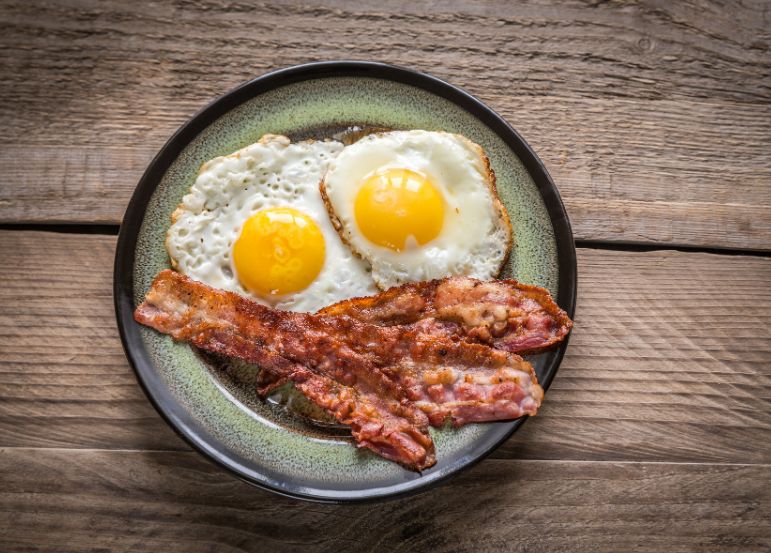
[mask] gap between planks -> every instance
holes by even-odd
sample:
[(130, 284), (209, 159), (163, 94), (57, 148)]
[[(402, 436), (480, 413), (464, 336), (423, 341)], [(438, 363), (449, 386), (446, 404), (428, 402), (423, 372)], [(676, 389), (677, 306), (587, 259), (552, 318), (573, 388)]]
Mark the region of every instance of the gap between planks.
[[(575, 240), (574, 244), (577, 249), (586, 249), (628, 252), (660, 252), (673, 251), (685, 253), (703, 253), (734, 256), (771, 257), (771, 250), (740, 249), (728, 247), (709, 247), (666, 244), (643, 244), (634, 242)], [(12, 231), (19, 232), (23, 231), (110, 236), (118, 236), (121, 225), (113, 224), (51, 223), (17, 223), (8, 222), (0, 224), (0, 231)]]
[[(606, 461), (579, 459), (553, 459), (545, 458), (541, 459), (533, 458), (526, 459), (512, 458), (488, 457), (498, 461), (524, 463), (545, 463), (586, 464), (606, 463), (615, 465), (688, 466), (714, 466), (737, 467), (771, 467), (771, 463), (708, 462), (670, 461), (626, 460), (612, 460)], [(65, 453), (70, 452), (79, 454), (98, 453), (125, 453), (129, 454), (140, 453), (175, 454), (187, 454), (199, 456), (209, 461), (206, 455), (196, 450), (162, 449), (123, 449), (89, 448), (43, 447), (0, 446), (0, 450), (61, 452)]]

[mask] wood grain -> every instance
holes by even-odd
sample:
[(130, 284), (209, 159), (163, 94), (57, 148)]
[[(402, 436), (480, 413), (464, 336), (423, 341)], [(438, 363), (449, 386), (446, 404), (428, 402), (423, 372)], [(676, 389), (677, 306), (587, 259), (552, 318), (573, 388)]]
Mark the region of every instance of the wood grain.
[[(0, 552), (177, 551), (193, 552), (304, 551), (600, 551), (771, 551), (771, 258), (662, 251), (642, 252), (579, 248), (579, 307), (568, 353), (539, 413), (488, 459), (438, 487), (415, 497), (372, 505), (336, 506), (296, 502), (250, 487), (210, 464), (175, 435), (146, 400), (123, 354), (114, 321), (111, 278), (115, 237), (0, 229)], [(496, 0), (430, 2), (365, 0), (266, 1), (218, 0), (157, 2), (0, 0), (0, 164), (0, 223), (117, 224), (140, 174), (173, 131), (204, 104), (241, 82), (278, 67), (324, 59), (374, 59), (427, 71), (469, 90), (502, 114), (535, 147), (560, 188), (578, 240), (771, 251), (771, 33), (771, 3), (761, 0), (612, 1), (540, 0), (513, 3)]]
[(503, 114), (537, 150), (560, 187), (578, 239), (767, 250), (771, 241), (771, 153), (771, 96), (767, 77), (770, 68), (767, 2), (635, 2), (453, 2), (437, 3), (355, 1), (239, 3), (219, 0), (154, 4), (74, 1), (51, 3), (6, 0), (0, 7), (0, 125), (0, 161), (6, 169), (0, 193), (0, 222), (118, 222), (132, 190), (146, 164), (175, 129), (205, 103), (235, 85), (273, 68), (320, 59), (375, 59), (426, 70), (470, 90)]
[[(668, 252), (640, 253), (579, 249), (579, 301), (575, 330), (565, 359), (540, 413), (495, 454), (500, 458), (771, 463), (771, 295), (771, 258)], [(117, 335), (111, 297), (111, 277), (114, 237), (32, 232), (0, 231), (0, 368), (0, 446), (175, 450), (188, 449), (153, 412), (126, 364)]]
[(0, 443), (7, 445), (171, 449), (187, 448), (162, 421), (142, 393), (123, 353), (117, 331), (112, 303), (112, 268), (115, 237), (25, 232), (0, 232), (0, 256), (4, 268), (0, 277), (0, 419)]
[(415, 497), (373, 505), (343, 506), (303, 503), (270, 495), (224, 474), (192, 452), (123, 452), (17, 449), (0, 449), (0, 473), (5, 474), (0, 494), (0, 542), (6, 551), (72, 552), (79, 551), (182, 551), (186, 552), (315, 551), (493, 552), (504, 551), (580, 552), (653, 551), (683, 552), (702, 551), (760, 551), (771, 546), (771, 466), (553, 462), (490, 460), (467, 471), (446, 484)]

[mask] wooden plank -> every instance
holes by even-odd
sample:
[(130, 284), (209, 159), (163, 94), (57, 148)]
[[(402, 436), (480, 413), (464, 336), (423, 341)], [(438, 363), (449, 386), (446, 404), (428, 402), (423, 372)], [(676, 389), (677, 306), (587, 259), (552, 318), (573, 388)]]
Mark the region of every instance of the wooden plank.
[[(0, 191), (0, 222), (119, 222), (133, 187), (153, 154), (184, 120), (212, 98), (266, 70), (315, 59), (356, 58), (388, 61), (429, 71), (468, 89), (500, 111), (533, 144), (560, 186), (578, 239), (768, 250), (771, 239), (771, 208), (767, 186), (771, 179), (771, 103), (766, 75), (771, 70), (762, 3), (639, 5), (600, 4), (591, 9), (560, 3), (450, 2), (428, 8), (415, 2), (329, 1), (310, 6), (291, 2), (268, 2), (253, 6), (215, 0), (183, 6), (112, 2), (3, 2), (0, 24), (0, 90), (5, 100), (0, 107), (0, 161), (7, 170)], [(316, 30), (327, 29), (322, 42)]]
[[(512, 455), (537, 458), (543, 443), (539, 443), (540, 432), (559, 437), (559, 447), (568, 458), (727, 460), (742, 462), (767, 462), (771, 457), (771, 346), (771, 290), (767, 284), (771, 275), (771, 259), (736, 257), (668, 251), (638, 253), (579, 249), (579, 285), (576, 327), (565, 360), (548, 393), (543, 412), (525, 427), (521, 437), (506, 446)], [(555, 447), (548, 458), (559, 458)]]
[(0, 473), (4, 474), (0, 495), (0, 543), (5, 551), (75, 552), (82, 551), (147, 550), (196, 552), (245, 551), (388, 551), (485, 552), (512, 551), (577, 552), (656, 551), (758, 551), (771, 546), (771, 466), (717, 465), (487, 460), (445, 484), (415, 497), (371, 505), (321, 505), (277, 497), (232, 478), (191, 452), (124, 452), (24, 449), (0, 449)]
[[(576, 326), (566, 358), (550, 390), (541, 413), (495, 453), (502, 458), (770, 463), (771, 459), (771, 288), (771, 258), (666, 252), (642, 253), (579, 249), (579, 301)], [(137, 449), (188, 449), (163, 423), (145, 399), (123, 357), (112, 312), (111, 277), (114, 237), (33, 232), (0, 231), (0, 384), (0, 446)]]
[(0, 443), (7, 445), (94, 447), (156, 449), (187, 449), (181, 440), (164, 424), (143, 394), (124, 356), (117, 331), (112, 303), (112, 271), (115, 237), (2, 231), (0, 235), (0, 255), (5, 269), (0, 277), (0, 422)]

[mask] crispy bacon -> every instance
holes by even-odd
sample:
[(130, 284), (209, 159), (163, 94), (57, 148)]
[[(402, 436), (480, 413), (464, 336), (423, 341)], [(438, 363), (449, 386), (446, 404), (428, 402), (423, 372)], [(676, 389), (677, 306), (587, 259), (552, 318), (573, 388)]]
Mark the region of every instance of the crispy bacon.
[(429, 319), (409, 325), (378, 326), (344, 315), (318, 315), (272, 310), (235, 294), (213, 289), (167, 269), (157, 276), (143, 303), (134, 312), (137, 321), (208, 351), (241, 358), (258, 364), (281, 378), (291, 380), (300, 391), (343, 423), (349, 425), (358, 444), (414, 470), (420, 470), (435, 464), (434, 447), (427, 430), (428, 423), (437, 426), (448, 420), (457, 426), (470, 422), (511, 419), (536, 412), (544, 395), (531, 366), (518, 355), (454, 339)]
[(311, 356), (313, 351), (322, 352), (333, 336), (326, 336), (323, 329), (307, 329), (305, 337), (299, 326), (303, 322), (284, 315), (290, 313), (269, 309), (232, 293), (216, 290), (167, 269), (157, 276), (143, 303), (134, 312), (137, 321), (208, 351), (239, 358), (258, 364), (265, 370), (283, 379), (291, 380), (300, 392), (326, 410), (340, 422), (350, 426), (352, 434), (359, 445), (416, 470), (435, 464), (434, 446), (427, 429), (428, 420), (420, 410), (403, 400), (403, 391), (377, 370), (368, 371), (365, 365), (355, 365), (347, 371), (349, 353), (341, 348), (324, 355)]
[(383, 326), (410, 324), (422, 320), (433, 319), (439, 322), (447, 332), (458, 334), (470, 341), (484, 343), (496, 348), (523, 355), (537, 353), (555, 346), (567, 336), (573, 324), (570, 318), (554, 301), (546, 289), (512, 280), (482, 281), (467, 277), (450, 277), (445, 279), (408, 284), (393, 288), (376, 295), (343, 301), (323, 309), (318, 313), (332, 315), (347, 315), (362, 321)]

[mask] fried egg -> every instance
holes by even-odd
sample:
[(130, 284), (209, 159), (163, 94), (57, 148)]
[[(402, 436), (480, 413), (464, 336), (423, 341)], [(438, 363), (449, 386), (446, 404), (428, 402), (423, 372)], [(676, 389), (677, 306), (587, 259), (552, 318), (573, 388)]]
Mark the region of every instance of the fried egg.
[(172, 224), (167, 233), (166, 245), (173, 267), (194, 279), (216, 288), (232, 291), (280, 309), (311, 312), (346, 298), (371, 294), (377, 290), (365, 262), (355, 257), (343, 243), (331, 224), (319, 192), (319, 183), (330, 161), (343, 150), (340, 142), (302, 142), (293, 144), (284, 136), (266, 135), (258, 142), (227, 156), (215, 158), (203, 164), (193, 185), (172, 216)]
[(481, 147), (462, 136), (448, 133), (413, 130), (390, 132), (370, 135), (347, 147), (331, 161), (321, 186), (321, 192), (333, 223), (343, 239), (356, 254), (371, 264), (372, 276), (379, 287), (384, 289), (407, 282), (461, 275), (490, 279), (498, 275), (510, 249), (513, 234), (507, 213), (497, 196), (494, 174)]

